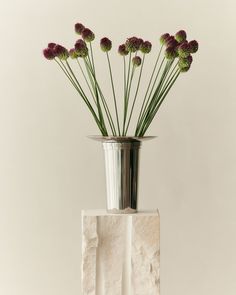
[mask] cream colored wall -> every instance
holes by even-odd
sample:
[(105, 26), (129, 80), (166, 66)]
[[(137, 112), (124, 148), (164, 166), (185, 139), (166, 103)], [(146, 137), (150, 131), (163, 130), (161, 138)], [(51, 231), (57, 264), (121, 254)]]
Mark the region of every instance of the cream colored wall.
[[(98, 133), (84, 105), (56, 67), (42, 58), (41, 49), (51, 40), (69, 45), (74, 43), (73, 23), (82, 21), (94, 30), (98, 37), (109, 36), (118, 45), (125, 37), (136, 34), (153, 41), (157, 40), (160, 34), (167, 31), (174, 32), (184, 27), (191, 37), (199, 40), (200, 48), (191, 71), (178, 81), (149, 131), (150, 135), (159, 135), (157, 140), (143, 144), (140, 181), (140, 208), (161, 209), (161, 290), (163, 295), (236, 295), (236, 144), (235, 131), (236, 117), (235, 88), (235, 0), (213, 1), (208, 0), (186, 1), (151, 0), (147, 1), (86, 1), (76, 0), (60, 1), (47, 0), (37, 1), (1, 1), (0, 12), (1, 57), (0, 66), (0, 216), (0, 295), (80, 295), (80, 212), (82, 208), (100, 208), (105, 206), (105, 192), (103, 158), (101, 145), (87, 139), (85, 135)], [(102, 62), (99, 57), (99, 68), (102, 72)]]

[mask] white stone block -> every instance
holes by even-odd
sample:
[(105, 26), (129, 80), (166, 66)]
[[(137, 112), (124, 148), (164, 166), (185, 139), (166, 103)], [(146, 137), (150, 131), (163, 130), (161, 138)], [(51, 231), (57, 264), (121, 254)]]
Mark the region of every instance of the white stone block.
[(152, 212), (141, 212), (134, 214), (109, 214), (104, 210), (87, 210), (82, 212), (82, 295), (160, 295), (160, 277), (159, 273), (160, 263), (160, 220), (158, 211)]

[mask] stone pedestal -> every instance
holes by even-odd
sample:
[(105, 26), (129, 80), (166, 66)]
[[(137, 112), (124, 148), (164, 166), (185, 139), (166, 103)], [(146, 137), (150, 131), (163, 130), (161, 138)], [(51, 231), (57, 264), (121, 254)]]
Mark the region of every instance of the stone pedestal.
[(119, 214), (113, 215), (109, 214), (104, 210), (82, 211), (82, 295), (160, 295), (159, 286), (160, 238), (160, 220), (158, 212), (140, 212), (136, 214), (131, 214), (123, 215)]

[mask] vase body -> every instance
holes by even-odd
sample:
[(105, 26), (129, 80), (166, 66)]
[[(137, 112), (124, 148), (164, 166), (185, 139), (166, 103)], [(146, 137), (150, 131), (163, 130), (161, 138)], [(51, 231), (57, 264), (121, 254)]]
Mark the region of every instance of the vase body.
[(139, 165), (139, 158), (141, 143), (142, 142), (132, 138), (116, 138), (116, 139), (105, 141), (103, 143), (105, 158), (106, 186), (107, 196), (107, 211), (110, 213), (133, 213), (137, 212), (138, 198), (138, 187)]
[(91, 139), (102, 142), (105, 158), (106, 189), (107, 195), (107, 209), (108, 213), (121, 214), (125, 214), (136, 213), (138, 208), (138, 187), (140, 154), (140, 150), (142, 142), (155, 138), (155, 136), (136, 137), (116, 136), (89, 136)]

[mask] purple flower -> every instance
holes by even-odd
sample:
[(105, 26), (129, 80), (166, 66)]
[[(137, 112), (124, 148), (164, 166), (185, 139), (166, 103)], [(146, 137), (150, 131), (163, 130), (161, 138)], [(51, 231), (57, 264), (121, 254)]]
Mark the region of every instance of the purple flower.
[(135, 68), (136, 67), (137, 67), (141, 65), (142, 60), (139, 56), (135, 56), (134, 58), (133, 56), (132, 62)]
[(175, 35), (175, 40), (180, 43), (181, 43), (186, 40), (187, 36), (186, 32), (183, 30), (178, 31)]
[(101, 39), (100, 42), (100, 46), (103, 51), (106, 52), (110, 51), (112, 47), (112, 43), (111, 40), (110, 40), (106, 37), (105, 37)]
[(198, 42), (195, 40), (193, 40), (188, 43), (190, 51), (190, 53), (196, 53), (198, 50), (198, 46), (199, 48)]
[(190, 47), (188, 42), (187, 41), (185, 42), (180, 44), (178, 47), (177, 51), (179, 56), (185, 58), (189, 56), (190, 54)]
[(43, 50), (43, 54), (46, 59), (51, 60), (55, 58), (55, 56), (53, 50), (50, 48), (46, 48)]
[(190, 67), (190, 64), (191, 66), (193, 60), (191, 55), (187, 56), (189, 57), (183, 58), (180, 57), (178, 63), (180, 69), (181, 67), (181, 69), (186, 67)]
[(84, 30), (83, 28), (82, 34), (81, 32), (82, 38), (85, 40), (83, 41), (89, 42), (93, 41), (95, 39), (95, 35), (94, 34), (90, 29), (86, 28)]
[(55, 45), (53, 49), (54, 55), (60, 59), (60, 60), (64, 60), (68, 59), (69, 55), (69, 54), (68, 50), (64, 47), (58, 44), (56, 45)]
[(168, 46), (166, 45), (169, 43), (175, 41), (177, 42), (174, 37), (175, 36), (170, 35), (172, 36), (167, 37), (164, 41), (164, 45)]
[(79, 23), (76, 23), (74, 27), (75, 28), (75, 32), (80, 35), (85, 28), (83, 24)]
[(48, 48), (53, 49), (55, 49), (53, 48), (57, 45), (56, 44), (51, 42), (52, 43), (48, 43)]
[(139, 48), (140, 48), (143, 43), (144, 42), (142, 38), (138, 38)]
[(140, 51), (145, 54), (149, 53), (151, 51), (152, 45), (149, 41), (147, 41), (143, 42), (140, 46)]
[(179, 64), (178, 64), (180, 72), (186, 72), (190, 69), (191, 65), (184, 67), (180, 67)]
[(174, 38), (173, 36), (170, 36), (165, 42), (166, 47), (172, 47), (177, 48), (177, 47), (179, 44)]
[(76, 48), (73, 48), (69, 50), (69, 54), (72, 59), (74, 59), (78, 58), (78, 55), (75, 49)]
[(120, 45), (118, 49), (118, 53), (123, 56), (124, 56), (128, 55), (129, 51), (126, 49), (126, 45), (125, 44), (121, 44), (123, 45)]
[(160, 42), (163, 46), (164, 45), (167, 38), (171, 36), (170, 35), (169, 33), (167, 33), (163, 34), (160, 38)]
[(173, 59), (177, 57), (177, 53), (175, 49), (175, 47), (167, 47), (164, 54), (165, 54), (166, 59), (170, 59), (169, 60)]
[(75, 50), (78, 56), (78, 57), (82, 57), (83, 58), (87, 56), (88, 54), (88, 49), (86, 44), (84, 40), (80, 39), (78, 40), (77, 40), (74, 47), (75, 47)]
[(138, 51), (142, 42), (142, 39), (140, 39), (136, 37), (130, 37), (132, 38), (128, 38), (125, 44), (126, 48), (129, 52), (134, 52)]

